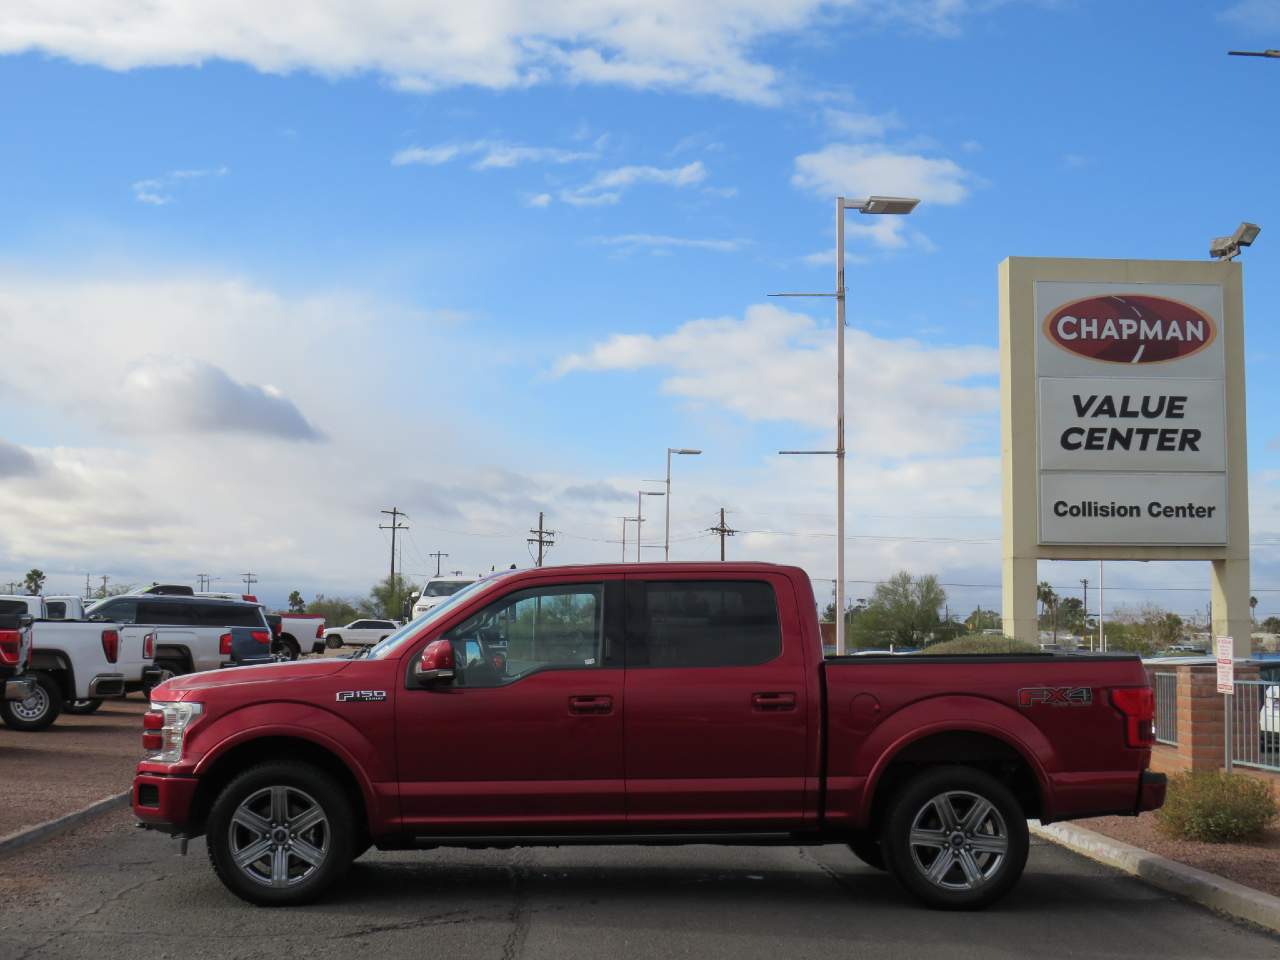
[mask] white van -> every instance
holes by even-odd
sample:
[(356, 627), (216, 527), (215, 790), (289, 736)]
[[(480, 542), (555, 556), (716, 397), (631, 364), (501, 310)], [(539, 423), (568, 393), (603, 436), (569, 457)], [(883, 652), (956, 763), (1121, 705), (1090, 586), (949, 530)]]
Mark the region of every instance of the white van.
[(411, 615), (416, 618), (427, 612), (464, 587), (476, 582), (477, 578), (451, 576), (430, 578), (425, 585), (421, 594), (414, 604)]

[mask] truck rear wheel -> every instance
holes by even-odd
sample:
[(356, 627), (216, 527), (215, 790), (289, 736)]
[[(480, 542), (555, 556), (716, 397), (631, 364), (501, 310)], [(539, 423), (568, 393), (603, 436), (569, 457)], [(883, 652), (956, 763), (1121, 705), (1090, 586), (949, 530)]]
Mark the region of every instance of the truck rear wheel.
[(1029, 840), (1025, 814), (1016, 798), (1004, 784), (981, 770), (962, 766), (933, 767), (910, 780), (894, 798), (884, 826), (881, 845), (889, 870), (908, 891), (929, 906), (944, 909), (978, 909), (986, 907), (1007, 893), (1021, 876), (1028, 854)]
[(291, 906), (312, 902), (342, 876), (353, 858), (354, 834), (352, 805), (342, 787), (329, 775), (308, 764), (280, 761), (253, 767), (232, 780), (215, 799), (207, 822), (207, 846), (213, 870), (226, 887), (242, 899), (260, 906)]
[(286, 659), (292, 661), (297, 660), (301, 653), (298, 643), (290, 636), (281, 636), (276, 645), (276, 653)]
[(32, 674), (35, 684), (35, 690), (30, 698), (20, 701), (10, 701), (0, 700), (0, 717), (6, 726), (19, 731), (30, 732), (40, 731), (52, 725), (62, 711), (64, 702), (62, 691), (55, 678), (42, 670)]

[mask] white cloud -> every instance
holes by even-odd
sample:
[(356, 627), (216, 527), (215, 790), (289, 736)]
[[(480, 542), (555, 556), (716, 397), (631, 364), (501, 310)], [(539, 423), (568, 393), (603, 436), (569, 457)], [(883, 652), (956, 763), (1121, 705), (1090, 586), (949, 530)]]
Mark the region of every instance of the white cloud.
[[(306, 16), (282, 15), (274, 6), (237, 0), (214, 3), (121, 3), (117, 0), (8, 0), (0, 17), (0, 54), (36, 50), (118, 70), (152, 66), (195, 65), (218, 59), (242, 62), (268, 74), (308, 69), (332, 77), (376, 71), (404, 90), (427, 91), (467, 84), (492, 89), (520, 88), (548, 82), (615, 84), (642, 89), (671, 89), (764, 103), (777, 101), (777, 72), (756, 58), (755, 47), (767, 39), (798, 32), (835, 9), (827, 0), (726, 0), (713, 4), (671, 0), (597, 0), (593, 2), (513, 3), (508, 0), (379, 0), (331, 0), (307, 5)], [(953, 33), (970, 5), (952, 0), (870, 0), (845, 8), (844, 15), (899, 21), (940, 33)]]
[(219, 367), (187, 357), (152, 356), (132, 366), (120, 385), (118, 420), (122, 432), (219, 433), (257, 434), (288, 440), (317, 441), (323, 436), (303, 415), (296, 405), (273, 386), (237, 382)]
[(901, 120), (892, 112), (885, 114), (874, 114), (863, 112), (828, 108), (823, 111), (825, 123), (837, 135), (859, 139), (880, 139), (889, 131), (902, 126)]
[[(836, 196), (863, 197), (875, 194), (917, 197), (926, 203), (948, 205), (961, 203), (968, 195), (973, 176), (952, 160), (900, 152), (886, 146), (833, 144), (814, 152), (796, 157), (792, 185), (825, 198)], [(895, 228), (878, 228), (887, 231)]]
[(636, 233), (620, 235), (594, 237), (593, 242), (601, 245), (628, 248), (648, 248), (658, 250), (668, 250), (672, 248), (694, 249), (716, 252), (732, 252), (742, 249), (748, 241), (741, 239), (722, 239), (678, 237), (674, 236)]
[(139, 202), (155, 206), (167, 205), (173, 201), (173, 191), (182, 182), (213, 177), (223, 177), (229, 173), (229, 167), (221, 166), (216, 168), (175, 170), (161, 176), (135, 181), (131, 186), (135, 199)]
[(513, 167), (527, 163), (547, 163), (560, 164), (593, 159), (598, 156), (598, 152), (574, 151), (551, 147), (540, 147), (509, 143), (497, 140), (478, 140), (470, 142), (442, 144), (426, 148), (415, 146), (403, 149), (395, 153), (391, 160), (392, 165), (441, 165), (461, 156), (477, 156), (472, 168), (478, 170)]
[(1273, 0), (1239, 0), (1220, 14), (1221, 18), (1238, 26), (1262, 33), (1280, 30), (1280, 4)]
[[(755, 421), (786, 421), (818, 429), (829, 425), (834, 404), (834, 335), (817, 327), (810, 317), (769, 305), (750, 306), (743, 319), (728, 317), (690, 321), (667, 335), (616, 334), (581, 353), (563, 357), (554, 368), (559, 377), (577, 371), (636, 370), (651, 368), (666, 371), (662, 392), (700, 404), (711, 404)], [(851, 375), (846, 411), (851, 447), (873, 456), (896, 457), (946, 453), (964, 449), (972, 438), (975, 420), (986, 420), (993, 431), (997, 389), (984, 381), (998, 374), (997, 351), (984, 347), (932, 347), (910, 339), (888, 340), (851, 327), (845, 338)]]
[(587, 183), (574, 188), (562, 190), (559, 196), (563, 202), (576, 206), (594, 206), (617, 204), (626, 190), (639, 183), (648, 183), (680, 188), (691, 186), (702, 182), (706, 176), (705, 167), (701, 161), (694, 161), (683, 166), (668, 168), (645, 165), (631, 165), (600, 172)]
[(539, 193), (527, 197), (524, 205), (535, 208), (546, 208), (551, 204), (553, 197), (548, 193)]

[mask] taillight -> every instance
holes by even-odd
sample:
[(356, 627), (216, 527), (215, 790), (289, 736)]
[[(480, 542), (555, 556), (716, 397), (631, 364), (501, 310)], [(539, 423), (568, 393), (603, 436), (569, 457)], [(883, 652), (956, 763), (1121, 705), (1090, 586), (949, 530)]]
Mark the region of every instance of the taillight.
[(258, 602), (256, 595), (245, 594), (241, 596), (244, 601), (254, 603)]
[(253, 629), (250, 632), (252, 639), (261, 644), (266, 645), (271, 643), (271, 633), (266, 630)]
[(162, 711), (152, 710), (143, 715), (143, 725), (144, 731), (142, 740), (144, 750), (155, 753), (163, 747), (163, 739), (161, 731), (164, 725), (164, 715)]
[(155, 645), (155, 634), (152, 632), (145, 635), (143, 639), (143, 655), (144, 659), (154, 659)]
[(278, 621), (270, 624), (271, 629), (273, 636), (280, 636), (282, 633), (282, 621)]
[(104, 655), (109, 663), (116, 663), (118, 658), (119, 650), (119, 633), (115, 630), (103, 630), (101, 634), (101, 643)]
[(1126, 722), (1126, 744), (1130, 747), (1143, 747), (1152, 745), (1155, 741), (1154, 726), (1155, 705), (1153, 692), (1150, 687), (1130, 687), (1128, 688), (1114, 688), (1110, 690), (1111, 703), (1124, 715)]
[(219, 643), (220, 654), (229, 656), (232, 652), (232, 634), (229, 632), (221, 635)]
[(324, 632), (325, 626), (324, 621), (320, 621), (317, 625), (315, 635), (315, 639), (324, 639)]
[(8, 666), (14, 666), (18, 665), (22, 649), (22, 632), (15, 630), (0, 630), (0, 662)]

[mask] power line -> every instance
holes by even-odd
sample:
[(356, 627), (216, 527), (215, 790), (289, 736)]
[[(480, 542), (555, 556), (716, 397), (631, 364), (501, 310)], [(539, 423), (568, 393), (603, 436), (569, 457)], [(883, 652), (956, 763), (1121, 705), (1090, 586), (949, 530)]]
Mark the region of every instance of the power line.
[(408, 519), (407, 515), (394, 506), (389, 510), (384, 509), (379, 512), (390, 516), (393, 522), (389, 525), (379, 525), (379, 529), (391, 529), (390, 574), (388, 583), (391, 590), (393, 599), (391, 616), (399, 616), (401, 612), (398, 584), (395, 577), (396, 557), (396, 535), (399, 530), (408, 530), (407, 526), (402, 525), (398, 522), (400, 517)]

